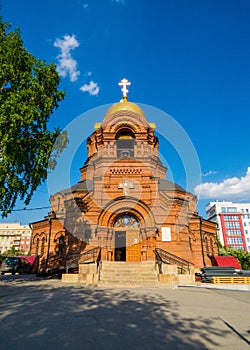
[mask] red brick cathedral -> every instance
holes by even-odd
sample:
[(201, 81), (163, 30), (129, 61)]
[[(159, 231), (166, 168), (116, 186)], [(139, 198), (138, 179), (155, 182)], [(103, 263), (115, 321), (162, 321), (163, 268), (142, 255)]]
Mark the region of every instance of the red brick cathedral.
[(198, 268), (207, 265), (211, 265), (209, 257), (217, 253), (216, 234), (216, 224), (206, 220), (199, 216), (196, 210), (197, 198), (176, 184), (167, 180), (166, 174), (167, 170), (158, 157), (159, 140), (155, 135), (155, 125), (147, 121), (143, 112), (139, 106), (127, 101), (127, 87), (128, 83), (125, 79), (121, 81), (123, 96), (122, 101), (114, 104), (107, 110), (102, 123), (95, 123), (95, 130), (89, 137), (87, 141), (88, 156), (81, 170), (81, 177), (79, 182), (71, 188), (58, 192), (51, 197), (51, 210), (49, 215), (43, 220), (33, 223), (32, 254), (40, 255), (40, 271), (60, 266), (66, 266), (68, 261), (76, 261), (80, 263), (89, 258), (96, 253), (101, 261), (117, 261), (130, 262), (153, 261), (161, 254), (170, 261), (185, 261)]

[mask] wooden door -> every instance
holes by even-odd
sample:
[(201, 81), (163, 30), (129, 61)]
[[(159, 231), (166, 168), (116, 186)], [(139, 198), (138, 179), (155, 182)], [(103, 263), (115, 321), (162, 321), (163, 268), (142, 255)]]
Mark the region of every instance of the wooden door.
[(136, 262), (141, 261), (141, 249), (139, 237), (139, 230), (127, 230), (126, 233), (126, 261), (131, 262)]

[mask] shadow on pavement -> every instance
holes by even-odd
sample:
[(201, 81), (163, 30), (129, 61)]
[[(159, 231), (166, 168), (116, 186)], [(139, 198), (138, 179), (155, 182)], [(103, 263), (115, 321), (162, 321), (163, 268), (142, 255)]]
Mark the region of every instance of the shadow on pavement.
[(119, 349), (173, 349), (198, 350), (209, 349), (205, 344), (209, 343), (212, 349), (220, 348), (218, 342), (210, 340), (224, 338), (229, 331), (218, 328), (218, 318), (186, 317), (182, 313), (179, 303), (159, 294), (156, 290), (147, 294), (133, 290), (86, 289), (80, 286), (64, 286), (58, 282), (58, 286), (54, 289), (52, 281), (47, 283), (39, 281), (30, 285), (19, 284), (0, 286), (1, 311), (0, 318), (0, 341), (2, 350), (23, 349)]

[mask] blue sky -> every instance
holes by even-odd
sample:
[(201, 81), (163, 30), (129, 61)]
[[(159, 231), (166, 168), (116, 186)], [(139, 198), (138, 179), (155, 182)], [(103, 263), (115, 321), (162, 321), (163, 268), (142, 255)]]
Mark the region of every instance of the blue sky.
[[(55, 61), (62, 78), (60, 88), (66, 90), (67, 96), (52, 117), (50, 127), (59, 126), (63, 129), (84, 112), (97, 108), (82, 124), (83, 135), (93, 131), (94, 122), (102, 120), (103, 116), (101, 106), (118, 102), (122, 96), (118, 83), (124, 76), (133, 83), (129, 89), (129, 100), (155, 107), (171, 116), (183, 129), (191, 141), (199, 159), (202, 176), (202, 183), (194, 182), (192, 192), (199, 193), (198, 212), (204, 216), (205, 203), (213, 200), (250, 201), (250, 158), (249, 151), (250, 115), (250, 2), (246, 0), (210, 0), (204, 1), (188, 0), (65, 0), (39, 1), (1, 0), (2, 14), (4, 20), (12, 23), (13, 27), (20, 26), (25, 47), (34, 55), (49, 63)], [(182, 154), (176, 151), (176, 145), (180, 145), (182, 134), (176, 134), (176, 140), (170, 145), (166, 136), (169, 126), (166, 118), (161, 130), (157, 129), (161, 142), (160, 151), (172, 173), (172, 179), (184, 187), (186, 186), (185, 170), (187, 163), (183, 163)], [(26, 211), (15, 211), (6, 221), (19, 221), (24, 224), (43, 218), (49, 209)], [(86, 156), (84, 143), (75, 154), (71, 167), (71, 182), (76, 183), (80, 178), (78, 169), (83, 165)], [(48, 206), (48, 189), (45, 183), (38, 190), (28, 208), (31, 209)], [(156, 116), (157, 111), (152, 111), (147, 120), (161, 124), (161, 115)], [(16, 209), (24, 208), (22, 203), (18, 203)], [(65, 187), (62, 179), (61, 188)]]

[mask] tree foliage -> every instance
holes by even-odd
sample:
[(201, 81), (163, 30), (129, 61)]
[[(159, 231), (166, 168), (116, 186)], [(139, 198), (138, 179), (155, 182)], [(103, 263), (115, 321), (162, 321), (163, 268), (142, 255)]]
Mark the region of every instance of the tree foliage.
[(18, 249), (14, 246), (11, 247), (11, 248), (7, 250), (5, 254), (8, 256), (13, 256), (24, 255), (26, 254), (22, 253), (24, 252)]
[(250, 256), (249, 252), (244, 251), (239, 249), (237, 250), (230, 247), (223, 247), (219, 248), (219, 255), (229, 256), (233, 256), (237, 258), (240, 264), (242, 269), (246, 270), (250, 270)]
[[(57, 90), (60, 80), (54, 63), (49, 64), (35, 57), (25, 49), (19, 29), (11, 30), (9, 25), (2, 21), (0, 16), (0, 210), (3, 216), (7, 216), (13, 208), (18, 198), (24, 201), (25, 206), (29, 203), (33, 193), (46, 178), (50, 156), (50, 165), (55, 166), (56, 159), (66, 144), (66, 135), (63, 135), (58, 139), (61, 130), (57, 129), (53, 131), (48, 130), (48, 123), (51, 115), (58, 106), (58, 102), (64, 99), (65, 92)], [(53, 147), (57, 139), (57, 147)]]

